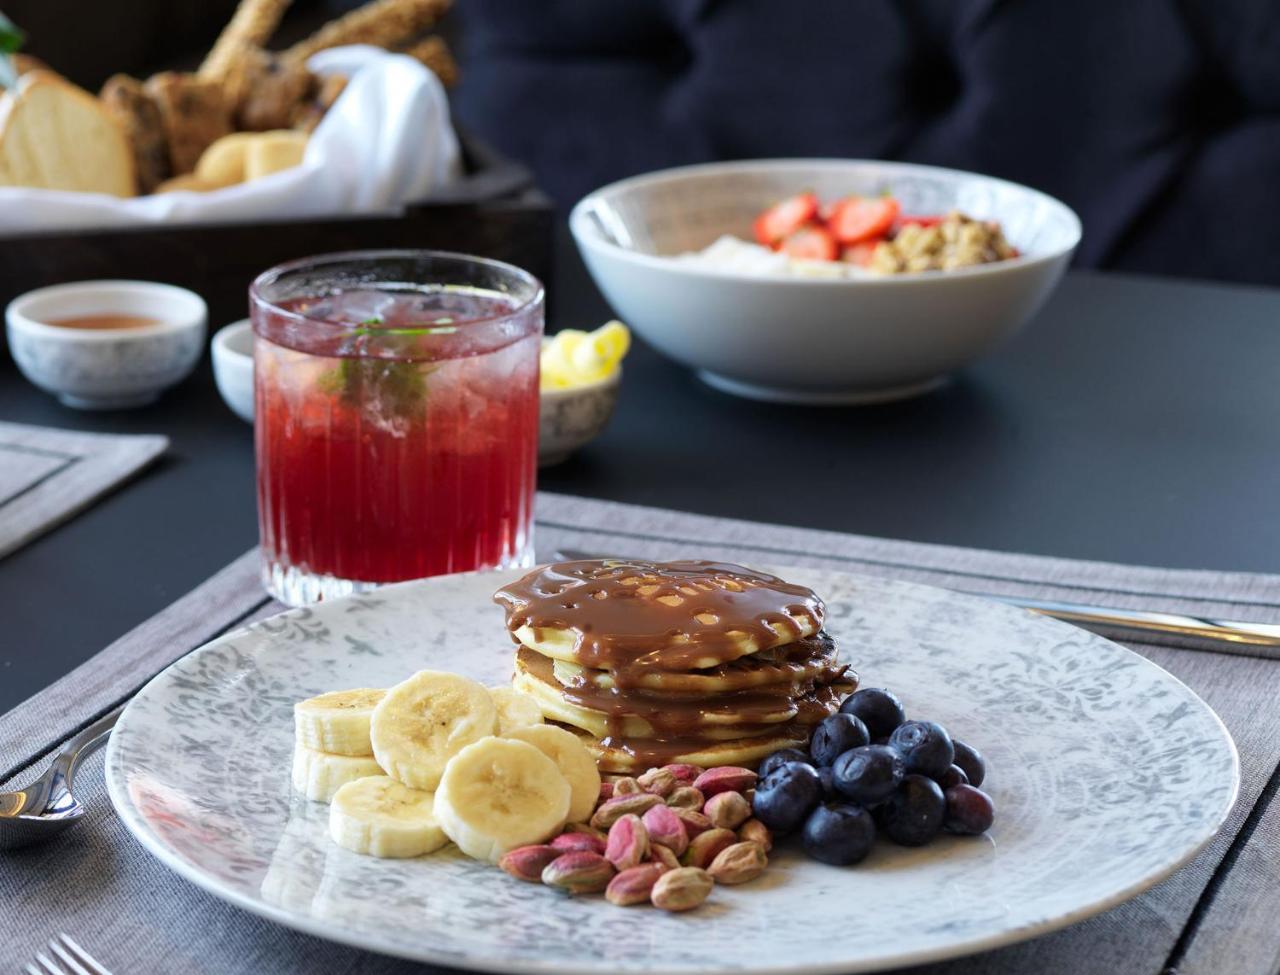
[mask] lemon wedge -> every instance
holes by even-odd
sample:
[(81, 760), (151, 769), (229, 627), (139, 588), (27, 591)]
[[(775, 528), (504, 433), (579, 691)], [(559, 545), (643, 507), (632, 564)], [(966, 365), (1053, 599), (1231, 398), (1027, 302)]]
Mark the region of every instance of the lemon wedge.
[(598, 381), (607, 377), (615, 371), (630, 347), (630, 332), (622, 322), (614, 320), (591, 332), (572, 329), (563, 330), (545, 343), (541, 355), (541, 385), (543, 389), (563, 389)]

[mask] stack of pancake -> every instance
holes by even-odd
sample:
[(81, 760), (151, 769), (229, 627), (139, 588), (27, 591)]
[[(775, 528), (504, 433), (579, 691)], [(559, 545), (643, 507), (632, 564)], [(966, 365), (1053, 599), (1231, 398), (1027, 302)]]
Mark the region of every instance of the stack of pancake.
[(513, 687), (537, 700), (546, 718), (579, 733), (607, 772), (633, 772), (674, 761), (704, 766), (751, 765), (780, 748), (805, 745), (814, 726), (835, 711), (857, 681), (822, 628), (825, 606), (811, 590), (741, 566), (699, 561), (657, 563), (600, 559), (543, 566), (494, 595), (506, 611), (507, 627), (518, 646)]

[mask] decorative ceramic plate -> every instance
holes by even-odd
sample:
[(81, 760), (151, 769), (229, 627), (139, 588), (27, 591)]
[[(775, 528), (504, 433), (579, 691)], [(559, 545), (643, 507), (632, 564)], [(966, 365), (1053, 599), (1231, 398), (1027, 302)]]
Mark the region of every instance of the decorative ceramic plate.
[(998, 947), (1077, 922), (1148, 889), (1192, 857), (1211, 839), (1233, 804), (1238, 782), (1236, 749), (1219, 719), (1192, 691), (1157, 666), (1098, 636), (1012, 608), (932, 588), (811, 570), (783, 569), (782, 577), (810, 585), (829, 602), (828, 627), (867, 686), (889, 685), (913, 714), (937, 720), (987, 754), (998, 820), (988, 836), (943, 838), (922, 849), (896, 848), (884, 840), (859, 867), (837, 868), (810, 861), (794, 848), (775, 849), (765, 876), (742, 887), (718, 888), (701, 910), (683, 915), (612, 906), (599, 897), (568, 898), (447, 850), (417, 860), (376, 860), (338, 849), (326, 837), (327, 808), (289, 795), (294, 701), (344, 686), (389, 686), (420, 668), (452, 669), (492, 684), (509, 678), (513, 652), (490, 594), (514, 573), (457, 576), (412, 583), (284, 614), (221, 638), (180, 660), (146, 686), (127, 709), (110, 741), (106, 775), (114, 805), (130, 830), (161, 861), (191, 881), (240, 907), (314, 935), (388, 954), (464, 968), (540, 973), (851, 972), (901, 966)]

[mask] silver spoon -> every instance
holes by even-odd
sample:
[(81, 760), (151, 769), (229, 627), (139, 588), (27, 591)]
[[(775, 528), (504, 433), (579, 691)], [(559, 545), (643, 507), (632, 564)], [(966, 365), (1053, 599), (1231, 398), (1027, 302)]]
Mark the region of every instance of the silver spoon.
[(20, 791), (0, 792), (0, 849), (13, 849), (47, 840), (79, 820), (85, 814), (85, 808), (71, 792), (74, 775), (81, 762), (105, 743), (124, 708), (122, 704), (84, 729), (66, 744), (43, 775)]

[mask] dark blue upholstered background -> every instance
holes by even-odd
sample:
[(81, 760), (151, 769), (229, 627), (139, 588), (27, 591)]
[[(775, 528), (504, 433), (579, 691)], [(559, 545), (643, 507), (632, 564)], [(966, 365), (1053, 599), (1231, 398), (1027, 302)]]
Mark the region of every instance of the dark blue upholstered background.
[(630, 174), (693, 161), (771, 156), (832, 156), (898, 159), (963, 168), (1024, 182), (1061, 198), (1080, 214), (1085, 228), (1079, 265), (1280, 285), (1280, 0), (464, 0), (455, 6), (463, 45), (463, 81), (456, 101), (459, 118), (499, 148), (531, 164), (542, 186), (564, 207), (596, 186)]

